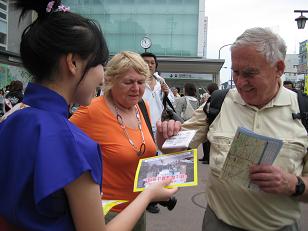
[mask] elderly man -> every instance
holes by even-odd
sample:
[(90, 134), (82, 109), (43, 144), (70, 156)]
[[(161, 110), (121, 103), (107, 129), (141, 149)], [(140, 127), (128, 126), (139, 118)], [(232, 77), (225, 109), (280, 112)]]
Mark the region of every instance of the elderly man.
[[(299, 108), (296, 93), (288, 90), (283, 86), (280, 78), (284, 71), (285, 66), (284, 62), (286, 51), (286, 45), (280, 37), (268, 29), (262, 28), (253, 28), (247, 30), (237, 38), (231, 48), (231, 53), (233, 76), (236, 88), (229, 91), (224, 100), (219, 114), (209, 128), (206, 120), (206, 116), (200, 107), (192, 118), (182, 125), (183, 129), (194, 129), (198, 131), (190, 146), (196, 147), (205, 140), (206, 136), (211, 143), (209, 172), (207, 178), (207, 189), (206, 193), (208, 203), (203, 222), (203, 230), (234, 230), (278, 230), (282, 231), (299, 230), (298, 223), (300, 216), (300, 208), (299, 201), (308, 201), (308, 156), (307, 152), (308, 142), (307, 132), (301, 121), (292, 119), (292, 112), (299, 113)], [(259, 186), (260, 191), (256, 192), (227, 181), (221, 180), (219, 176), (231, 144), (233, 138), (238, 127), (245, 127), (257, 133), (283, 140), (283, 146), (273, 165), (255, 165), (250, 168), (250, 180)], [(165, 123), (158, 123), (158, 132), (165, 132), (165, 138), (172, 128), (167, 127)], [(178, 129), (177, 123), (174, 129)]]

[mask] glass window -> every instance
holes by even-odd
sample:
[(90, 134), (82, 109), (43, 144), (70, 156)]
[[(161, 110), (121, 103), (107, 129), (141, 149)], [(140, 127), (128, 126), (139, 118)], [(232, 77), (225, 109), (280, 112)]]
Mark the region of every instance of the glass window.
[(7, 5), (0, 2), (0, 9), (4, 9), (2, 10), (7, 11)]
[(0, 12), (0, 18), (5, 19), (6, 21), (7, 17), (7, 14), (6, 14), (2, 12)]
[(106, 0), (93, 4), (93, 1), (85, 0), (73, 1), (75, 0), (64, 0), (63, 3), (70, 6), (74, 12), (80, 13), (85, 16), (93, 18), (99, 22), (106, 38), (111, 55), (123, 50), (131, 50), (137, 52), (143, 52), (144, 50), (140, 45), (140, 41), (146, 34), (152, 41), (152, 45), (149, 50), (157, 55), (172, 56), (197, 56), (198, 42), (198, 27), (199, 5), (199, 0), (120, 0)]
[(7, 33), (7, 23), (1, 20), (0, 21), (0, 33), (8, 34)]
[(2, 44), (6, 45), (6, 39), (7, 35), (3, 33), (0, 32), (0, 44)]

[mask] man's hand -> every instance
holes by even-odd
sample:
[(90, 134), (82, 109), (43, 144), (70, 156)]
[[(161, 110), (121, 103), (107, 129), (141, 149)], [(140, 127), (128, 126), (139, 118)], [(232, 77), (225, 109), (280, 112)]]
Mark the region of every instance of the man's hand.
[(163, 151), (162, 148), (162, 146), (166, 139), (175, 135), (181, 130), (181, 123), (178, 121), (170, 120), (166, 121), (159, 121), (156, 123), (157, 129), (156, 137), (157, 141), (157, 145), (160, 150)]
[(278, 194), (290, 196), (294, 193), (295, 187), (297, 180), (296, 176), (288, 173), (284, 171), (280, 168), (276, 166), (270, 165), (266, 165), (262, 164), (260, 165), (254, 165), (250, 167), (250, 176), (251, 180), (254, 184), (258, 185), (261, 190), (268, 193)]
[(169, 93), (169, 88), (167, 84), (165, 83), (161, 83), (161, 90), (163, 93), (168, 95)]
[(157, 133), (160, 134), (166, 139), (175, 135), (181, 130), (181, 123), (178, 121), (171, 120), (168, 120), (164, 121), (159, 121), (156, 123), (157, 127)]

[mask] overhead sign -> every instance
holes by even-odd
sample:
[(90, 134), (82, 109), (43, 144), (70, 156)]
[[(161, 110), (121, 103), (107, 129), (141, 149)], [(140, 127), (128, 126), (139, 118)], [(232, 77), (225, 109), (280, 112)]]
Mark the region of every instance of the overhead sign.
[(213, 75), (211, 74), (206, 74), (188, 73), (173, 73), (161, 72), (160, 74), (163, 78), (168, 79), (195, 79), (204, 80), (208, 80), (212, 81), (213, 79)]

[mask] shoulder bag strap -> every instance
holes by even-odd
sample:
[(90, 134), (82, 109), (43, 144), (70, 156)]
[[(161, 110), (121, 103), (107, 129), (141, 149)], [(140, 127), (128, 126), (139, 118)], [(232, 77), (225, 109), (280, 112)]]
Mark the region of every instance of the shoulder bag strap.
[(152, 127), (148, 113), (145, 103), (143, 99), (141, 99), (138, 103), (138, 105), (142, 113), (146, 123), (149, 131), (151, 135), (153, 140), (155, 140), (154, 137), (152, 129)]
[(165, 110), (166, 108), (166, 102), (170, 108), (175, 112), (176, 112), (170, 100), (171, 99), (169, 99), (167, 94), (164, 94), (163, 99), (163, 105)]

